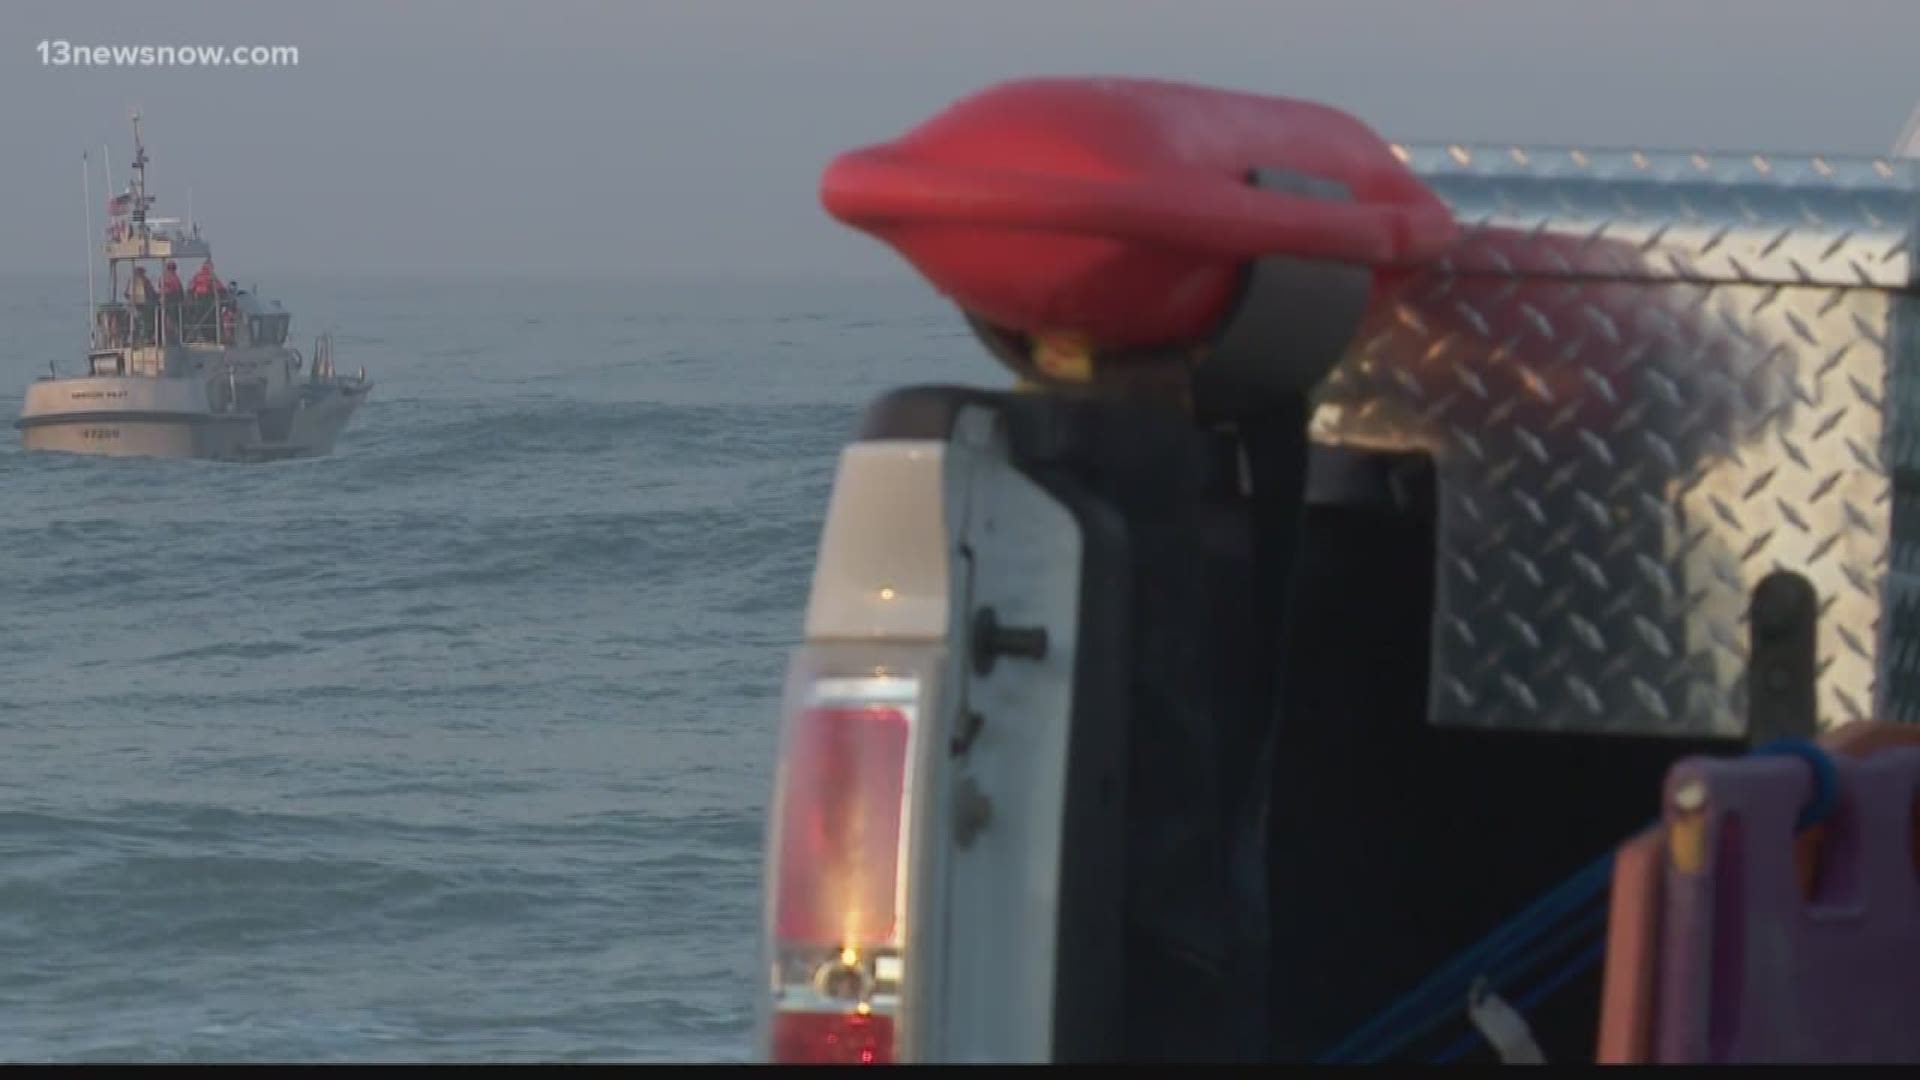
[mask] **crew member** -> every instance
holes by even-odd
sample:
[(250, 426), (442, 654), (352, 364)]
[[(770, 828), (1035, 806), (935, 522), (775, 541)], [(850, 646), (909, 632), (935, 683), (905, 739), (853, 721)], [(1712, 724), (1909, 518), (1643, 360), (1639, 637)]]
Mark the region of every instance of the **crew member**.
[(170, 342), (179, 340), (184, 304), (184, 289), (177, 273), (176, 263), (169, 259), (165, 264), (160, 289), (164, 321), (163, 326)]
[(205, 260), (192, 278), (189, 288), (191, 304), (191, 327), (193, 340), (207, 342), (217, 340), (217, 322), (216, 299), (221, 287), (210, 260)]
[(192, 279), (191, 284), (191, 292), (194, 297), (211, 299), (219, 287), (219, 281), (213, 270), (211, 259), (204, 261)]
[(125, 291), (125, 298), (132, 307), (136, 319), (135, 344), (148, 344), (152, 343), (153, 321), (153, 309), (156, 299), (156, 291), (144, 268), (137, 265)]

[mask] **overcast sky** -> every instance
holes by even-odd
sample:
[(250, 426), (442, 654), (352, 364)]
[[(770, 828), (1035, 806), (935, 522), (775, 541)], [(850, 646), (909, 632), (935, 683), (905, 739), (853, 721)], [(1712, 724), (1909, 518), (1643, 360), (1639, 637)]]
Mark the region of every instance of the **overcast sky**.
[[(1084, 74), (1155, 76), (1324, 101), (1353, 112), (1386, 136), (1884, 153), (1920, 97), (1920, 0), (512, 0), (4, 0), (0, 23), (0, 269), (81, 267), (81, 153), (109, 144), (119, 183), (129, 156), (128, 111), (143, 109), (161, 212), (182, 212), (188, 191), (230, 274), (287, 269), (605, 271), (896, 273), (885, 249), (830, 222), (816, 202), (818, 171), (837, 150), (895, 135), (956, 98), (1007, 77)], [(293, 45), (297, 68), (61, 67), (41, 64), (41, 40), (87, 45)]]

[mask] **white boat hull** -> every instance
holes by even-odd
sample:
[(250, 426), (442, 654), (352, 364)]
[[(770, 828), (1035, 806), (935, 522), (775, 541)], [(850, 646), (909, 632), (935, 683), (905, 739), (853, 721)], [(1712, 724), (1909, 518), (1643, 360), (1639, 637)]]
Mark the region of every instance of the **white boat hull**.
[(25, 450), (98, 455), (229, 461), (261, 461), (326, 455), (368, 394), (371, 385), (358, 379), (304, 384), (288, 403), (251, 412), (219, 411), (209, 407), (205, 384), (199, 380), (105, 376), (43, 380), (30, 386), (17, 426)]

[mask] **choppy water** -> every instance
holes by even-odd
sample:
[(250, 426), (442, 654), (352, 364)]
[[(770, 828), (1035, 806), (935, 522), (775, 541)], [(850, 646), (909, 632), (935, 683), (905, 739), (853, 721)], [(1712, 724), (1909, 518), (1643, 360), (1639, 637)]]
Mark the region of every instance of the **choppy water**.
[[(906, 381), (1002, 382), (945, 308), (915, 285), (409, 282), (261, 281), (293, 311), (299, 341), (331, 325), (343, 370), (365, 365), (378, 385), (331, 459), (249, 466), (24, 455), (9, 427), (0, 450), (0, 1060), (738, 1059), (749, 1053), (763, 822), (779, 684), (798, 625), (836, 453), (871, 395)], [(0, 279), (0, 410), (10, 421), (26, 381), (83, 349), (85, 281)]]

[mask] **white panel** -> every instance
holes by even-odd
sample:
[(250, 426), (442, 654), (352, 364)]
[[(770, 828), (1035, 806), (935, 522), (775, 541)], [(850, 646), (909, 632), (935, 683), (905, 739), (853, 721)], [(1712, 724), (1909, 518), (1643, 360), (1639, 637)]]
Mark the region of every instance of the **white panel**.
[(819, 549), (805, 629), (808, 640), (933, 640), (945, 636), (948, 619), (948, 578), (946, 522), (942, 508), (945, 444), (937, 441), (877, 441), (856, 443), (843, 450)]
[[(949, 453), (964, 456), (968, 507), (960, 541), (973, 557), (970, 607), (955, 623), (963, 626), (980, 607), (991, 606), (1003, 626), (1046, 628), (1050, 646), (1041, 661), (1002, 657), (984, 678), (963, 665), (947, 722), (950, 733), (970, 710), (985, 720), (966, 754), (950, 756), (929, 806), (928, 844), (945, 853), (943, 902), (936, 992), (927, 1001), (939, 1014), (916, 1018), (927, 1026), (920, 1060), (970, 1062), (1044, 1062), (1051, 1054), (1061, 838), (1077, 632), (1081, 547), (1077, 524), (1067, 510), (1009, 464), (991, 412), (975, 409), (963, 413)], [(991, 816), (967, 843), (956, 835), (956, 810), (969, 791), (985, 799)], [(928, 739), (928, 753), (948, 756), (944, 739)]]

